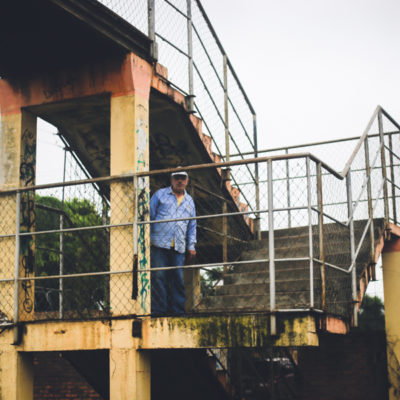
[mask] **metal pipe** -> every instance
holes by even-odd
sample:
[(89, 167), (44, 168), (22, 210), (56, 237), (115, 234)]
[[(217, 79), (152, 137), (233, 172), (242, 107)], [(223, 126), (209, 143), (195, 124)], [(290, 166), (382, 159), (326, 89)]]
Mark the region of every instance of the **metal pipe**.
[[(361, 202), (361, 198), (365, 187), (367, 187), (370, 176), (366, 176), (360, 189), (358, 197), (356, 201), (353, 206), (353, 214), (354, 214), (356, 209), (357, 209), (359, 202)], [(377, 151), (374, 158), (372, 165), (373, 166), (369, 169), (371, 170), (371, 168), (374, 169), (377, 159), (381, 151), (382, 146), (380, 146)], [(355, 170), (352, 170), (352, 172), (355, 172)]]
[(228, 95), (228, 87), (227, 64), (227, 58), (226, 54), (223, 54), (223, 74), (224, 88), (223, 86), (224, 94), (224, 111), (225, 133), (225, 151), (226, 157), (225, 159), (228, 163), (230, 160), (230, 146), (229, 139), (230, 141), (229, 122), (229, 118)]
[[(27, 187), (20, 187), (4, 190), (0, 190), (0, 194), (13, 194), (18, 191), (22, 192), (34, 190), (40, 190), (65, 186), (72, 186), (84, 184), (104, 182), (109, 182), (115, 180), (130, 180), (134, 175), (141, 176), (152, 176), (160, 174), (168, 174), (179, 171), (182, 168), (169, 168), (158, 170), (146, 171), (96, 178), (71, 181), (63, 183), (62, 182), (49, 184), (35, 185)], [(213, 168), (217, 169), (223, 167), (244, 165), (265, 162), (269, 160), (275, 161), (289, 159), (296, 159), (308, 157), (313, 161), (320, 162), (324, 169), (325, 169), (337, 178), (341, 180), (344, 178), (341, 175), (327, 164), (322, 161), (317, 157), (310, 153), (295, 153), (284, 155), (284, 154), (265, 157), (252, 158), (243, 160), (235, 160), (228, 162), (210, 163), (194, 165), (185, 167), (185, 171), (190, 171)]]
[[(327, 262), (325, 260), (324, 265), (325, 263), (325, 267), (330, 267), (330, 268), (338, 270), (344, 273), (348, 274), (352, 271), (351, 270), (347, 270), (343, 268)], [(322, 264), (322, 260), (315, 258), (314, 257), (313, 261), (319, 264)]]
[[(229, 120), (228, 93), (227, 61), (226, 54), (223, 54), (223, 77), (224, 105), (224, 114), (225, 136), (225, 149), (226, 157), (225, 161), (230, 162), (230, 143)], [(228, 230), (227, 217), (223, 217), (222, 222), (222, 230), (224, 235), (223, 242), (223, 262), (228, 262), (228, 245), (227, 236)], [(221, 170), (222, 176), (222, 190), (227, 189), (227, 184), (230, 180), (230, 168)], [(227, 213), (227, 203), (223, 201), (222, 207), (222, 211), (224, 214)], [(224, 272), (227, 272), (227, 267), (224, 267)]]
[(273, 180), (272, 182), (273, 175), (272, 162), (270, 159), (268, 162), (268, 226), (269, 248), (269, 268), (270, 290), (270, 308), (271, 314), (270, 319), (271, 331), (271, 335), (276, 335), (277, 332), (276, 327), (276, 319), (275, 310), (276, 306), (275, 279), (275, 260), (274, 235), (273, 194)]
[[(312, 224), (312, 220), (311, 197), (311, 189), (310, 166), (310, 162), (309, 158), (306, 158), (307, 182), (307, 199), (308, 211), (309, 245), (310, 268), (309, 272), (310, 282), (310, 308), (314, 308), (314, 278), (313, 257), (313, 245)], [(290, 213), (289, 216), (290, 218)]]
[[(226, 53), (208, 17), (200, 1), (201, 0), (195, 0), (198, 7), (211, 33), (214, 38), (219, 49), (222, 54), (226, 54)], [(244, 90), (231, 64), (227, 58), (227, 63), (233, 76), (235, 79), (239, 87), (252, 114), (256, 114)]]
[(187, 30), (188, 52), (188, 76), (189, 94), (187, 98), (188, 111), (192, 114), (195, 110), (194, 105), (194, 97), (193, 74), (193, 47), (192, 30), (193, 32), (192, 25), (193, 27), (192, 18), (192, 0), (187, 0)]
[[(289, 169), (289, 160), (286, 160), (286, 181), (287, 199), (287, 203), (288, 209), (291, 206), (290, 189), (289, 174), (290, 176)], [(288, 227), (291, 228), (291, 214), (290, 209), (288, 211)], [(308, 168), (309, 166), (309, 157), (307, 157), (306, 161), (308, 164)], [(309, 179), (309, 170), (307, 173), (307, 182)], [(286, 149), (285, 154), (288, 154), (288, 150), (287, 151)]]
[[(349, 222), (350, 240), (350, 244), (351, 262), (353, 266), (355, 262), (355, 238), (354, 227), (352, 195), (351, 176), (351, 171), (349, 170), (346, 180), (346, 184), (348, 204), (348, 216)], [(353, 312), (353, 326), (358, 327), (358, 308), (357, 285), (357, 273), (356, 268), (353, 267), (351, 277), (352, 290)]]
[[(342, 226), (346, 227), (349, 225), (338, 220), (332, 216), (326, 213), (327, 212), (322, 212), (321, 214), (325, 217)], [(320, 210), (319, 209), (315, 207), (311, 207), (312, 210), (318, 213), (320, 213)], [(342, 203), (338, 203), (338, 205), (341, 205), (346, 203), (344, 202)]]
[[(324, 145), (338, 143), (353, 141), (359, 140), (361, 136), (356, 136), (352, 137), (339, 139), (335, 139), (324, 141), (313, 142), (300, 144), (289, 146), (280, 147), (265, 149), (258, 150), (258, 153), (264, 153), (282, 151), (290, 150), (294, 149), (311, 147)], [(251, 151), (243, 152), (235, 154), (231, 154), (231, 157), (234, 157), (243, 155), (251, 155), (255, 152)], [(392, 131), (384, 133), (384, 135), (395, 134), (400, 134), (400, 131)], [(368, 137), (370, 138), (379, 137), (379, 134), (369, 134)]]
[(385, 222), (388, 223), (389, 215), (388, 193), (387, 182), (387, 176), (386, 165), (384, 141), (383, 127), (382, 118), (382, 114), (381, 110), (379, 110), (378, 117), (378, 125), (380, 138), (381, 150), (381, 160), (382, 176), (384, 183), (384, 214)]
[[(222, 259), (224, 263), (228, 261), (228, 233), (227, 210), (227, 203), (223, 201), (222, 206), (222, 214), (225, 214), (222, 219), (223, 246), (222, 247)], [(223, 190), (227, 187), (227, 182), (229, 182), (230, 178), (230, 170), (228, 167), (227, 169), (222, 169), (221, 171), (222, 177), (221, 184)], [(227, 268), (225, 266), (224, 268), (224, 272), (227, 272)]]
[(134, 257), (138, 257), (138, 177), (134, 176), (133, 180), (134, 194), (134, 201), (135, 201), (134, 205), (135, 211), (134, 211), (133, 232), (133, 251)]
[(341, 174), (344, 178), (347, 175), (350, 170), (351, 166), (351, 165), (357, 154), (362, 144), (367, 136), (372, 125), (377, 115), (379, 119), (380, 111), (380, 107), (378, 106), (375, 110), (368, 123), (362, 135), (356, 145), (355, 149), (354, 149)]
[[(169, 270), (182, 268), (185, 269), (204, 269), (217, 267), (227, 265), (227, 266), (236, 265), (251, 264), (269, 262), (269, 259), (264, 258), (262, 259), (256, 259), (237, 261), (231, 261), (224, 263), (220, 262), (214, 263), (179, 266), (141, 269), (142, 272), (149, 272), (159, 270)], [(126, 274), (134, 272), (134, 270), (130, 269), (129, 270), (105, 271), (81, 273), (59, 275), (41, 276), (23, 277), (18, 278), (18, 281), (25, 281), (30, 280), (34, 281), (39, 280), (46, 280), (64, 278), (71, 278), (89, 276), (98, 276), (122, 274)], [(295, 262), (300, 261), (309, 261), (309, 257), (301, 257), (297, 258), (274, 259), (275, 263), (291, 261)], [(11, 282), (15, 282), (14, 278), (0, 279), (0, 283)], [(327, 263), (325, 263), (333, 268), (336, 266)], [(317, 259), (314, 259), (315, 262), (321, 262)], [(340, 266), (335, 268), (340, 269)], [(349, 273), (344, 270), (343, 272)]]
[[(64, 211), (65, 189), (65, 185), (62, 188), (62, 198), (61, 202), (63, 211), (59, 217), (60, 222), (59, 245), (60, 256), (59, 259), (59, 275), (63, 275), (64, 271), (64, 231), (63, 233), (64, 225)], [(63, 280), (61, 277), (59, 280), (59, 311), (60, 319), (63, 319), (64, 314), (63, 309), (63, 290), (64, 292)], [(63, 175), (63, 182), (65, 182), (66, 172), (66, 163), (67, 151), (64, 147), (64, 152)]]
[[(260, 199), (259, 176), (259, 166), (257, 162), (255, 165), (255, 188), (256, 206), (256, 210), (260, 210)], [(253, 114), (253, 119), (254, 153), (254, 157), (258, 159), (258, 149), (257, 126), (257, 119), (256, 114)], [(255, 227), (257, 240), (261, 240), (261, 224), (260, 215), (257, 215), (256, 220), (256, 225)]]
[(325, 244), (324, 225), (323, 216), (324, 218), (323, 209), (323, 197), (322, 174), (322, 168), (320, 162), (317, 165), (317, 198), (319, 214), (318, 215), (319, 239), (319, 257), (322, 262), (320, 266), (321, 284), (321, 306), (322, 310), (326, 311), (326, 282), (325, 259)]
[(370, 227), (370, 256), (371, 260), (375, 260), (375, 255), (374, 224), (373, 217), (372, 198), (371, 175), (371, 169), (369, 157), (369, 142), (367, 137), (364, 143), (365, 158), (367, 182), (367, 190), (368, 212), (368, 217), (371, 222)]
[(176, 12), (182, 16), (186, 19), (188, 18), (188, 15), (184, 14), (184, 12), (183, 12), (171, 2), (168, 0), (163, 0), (163, 1), (176, 11)]
[[(391, 182), (395, 183), (395, 178), (393, 162), (393, 152), (392, 139), (392, 135), (389, 135), (389, 146), (390, 150), (389, 154), (390, 160)], [(397, 224), (397, 217), (396, 204), (395, 195), (396, 197), (395, 189), (395, 185), (393, 184), (391, 185), (392, 197), (392, 201), (393, 219), (395, 224)]]
[[(18, 325), (19, 319), (19, 284), (20, 262), (20, 224), (21, 202), (21, 193), (18, 192), (16, 195), (16, 218), (15, 227), (16, 231), (15, 236), (15, 249), (14, 272), (14, 323)], [(18, 343), (18, 331), (16, 327), (14, 330), (14, 343)]]
[(155, 40), (155, 0), (149, 0), (147, 1), (148, 11), (148, 36), (151, 41), (152, 41), (150, 50), (150, 54), (153, 59), (157, 60), (158, 57), (157, 44)]

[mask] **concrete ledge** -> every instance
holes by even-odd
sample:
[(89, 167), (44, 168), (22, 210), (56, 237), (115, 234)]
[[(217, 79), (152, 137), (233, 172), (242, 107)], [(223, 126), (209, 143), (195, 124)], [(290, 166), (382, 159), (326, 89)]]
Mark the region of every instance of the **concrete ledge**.
[[(14, 347), (19, 351), (31, 352), (42, 351), (64, 351), (109, 349), (117, 343), (119, 347), (144, 349), (215, 348), (244, 347), (275, 346), (285, 347), (292, 346), (318, 346), (317, 321), (314, 315), (306, 314), (281, 314), (277, 315), (278, 333), (275, 337), (270, 335), (269, 320), (269, 315), (253, 314), (246, 315), (205, 316), (162, 318), (148, 318), (135, 321), (141, 321), (141, 338), (133, 337), (132, 326), (133, 319), (105, 321), (68, 322), (64, 321), (36, 323), (23, 326), (22, 344)], [(13, 339), (13, 330), (9, 329), (0, 334), (0, 347), (12, 345)]]
[(172, 348), (202, 348), (253, 347), (270, 345), (271, 346), (318, 346), (318, 339), (315, 318), (310, 315), (298, 316), (287, 314), (278, 316), (278, 335), (274, 337), (270, 336), (269, 321), (269, 315), (246, 315), (183, 317), (147, 319), (143, 321), (143, 338), (139, 346), (143, 349)]

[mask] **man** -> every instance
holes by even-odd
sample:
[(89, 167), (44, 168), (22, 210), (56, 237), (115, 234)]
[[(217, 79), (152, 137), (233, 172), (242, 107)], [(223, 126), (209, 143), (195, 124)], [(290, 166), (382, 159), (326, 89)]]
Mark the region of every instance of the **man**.
[[(183, 266), (185, 262), (185, 254), (188, 263), (196, 256), (195, 246), (196, 242), (196, 219), (191, 219), (151, 224), (151, 268), (159, 268), (173, 266)], [(171, 173), (171, 186), (157, 191), (150, 200), (150, 217), (152, 221), (176, 219), (191, 217), (195, 217), (195, 207), (193, 199), (185, 190), (189, 181), (188, 172), (182, 171)], [(178, 314), (182, 315), (185, 311), (185, 302), (186, 298), (183, 277), (183, 271), (180, 267), (176, 269), (155, 271), (151, 273), (152, 295), (151, 307), (153, 315)]]

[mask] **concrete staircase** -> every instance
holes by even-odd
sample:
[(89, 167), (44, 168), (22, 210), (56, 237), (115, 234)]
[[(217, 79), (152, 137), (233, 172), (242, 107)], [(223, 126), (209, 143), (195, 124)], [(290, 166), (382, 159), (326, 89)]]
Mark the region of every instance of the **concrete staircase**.
[[(258, 312), (270, 310), (269, 250), (268, 232), (263, 232), (262, 239), (258, 241), (249, 241), (239, 260), (249, 262), (234, 266), (224, 274), (221, 282), (214, 287), (212, 292), (202, 298), (196, 308), (197, 312)], [(295, 260), (309, 257), (309, 227), (297, 227), (295, 228), (278, 230), (274, 231), (275, 255), (275, 275), (276, 309), (310, 309), (310, 260)], [(351, 290), (351, 275), (326, 266), (325, 270), (326, 282), (326, 312), (350, 318), (352, 301)], [(324, 225), (325, 261), (346, 269), (351, 265), (349, 229), (337, 224), (328, 224)], [(315, 261), (313, 265), (314, 289), (314, 308), (322, 309), (321, 265)], [(357, 260), (357, 272), (358, 280), (363, 274), (366, 267), (370, 262), (370, 245), (369, 234), (367, 234)], [(318, 233), (318, 226), (312, 226), (314, 258), (320, 259)], [(355, 235), (357, 244), (367, 221), (356, 221), (355, 226)], [(383, 230), (381, 220), (375, 220), (375, 241), (379, 240)], [(251, 262), (255, 260), (265, 260), (261, 262)]]

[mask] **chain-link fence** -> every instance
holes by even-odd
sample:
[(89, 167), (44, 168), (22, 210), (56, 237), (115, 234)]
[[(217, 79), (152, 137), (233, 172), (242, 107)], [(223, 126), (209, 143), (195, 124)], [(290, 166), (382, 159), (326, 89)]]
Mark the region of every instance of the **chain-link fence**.
[[(64, 182), (0, 191), (0, 253), (1, 265), (0, 290), (0, 315), (4, 322), (32, 321), (43, 319), (78, 319), (118, 317), (132, 315), (157, 315), (240, 312), (274, 312), (296, 310), (317, 310), (356, 319), (354, 312), (362, 290), (358, 283), (375, 259), (375, 243), (398, 217), (398, 148), (400, 137), (397, 124), (379, 107), (342, 173), (338, 173), (319, 159), (309, 153), (285, 154), (243, 161), (192, 166), (181, 169), (137, 173), (130, 176), (88, 179), (72, 152), (66, 155)], [(255, 199), (257, 192), (248, 177), (248, 170), (257, 166), (260, 175), (258, 208)], [(242, 190), (233, 184), (229, 174), (234, 174)], [(188, 257), (189, 250), (197, 250), (196, 258)], [(379, 136), (372, 130), (377, 126)]]
[[(168, 68), (168, 81), (186, 96), (189, 110), (196, 113), (203, 122), (203, 131), (212, 138), (212, 151), (222, 157), (223, 162), (229, 159), (229, 154), (248, 152), (257, 155), (256, 134), (256, 114), (199, 0), (140, 0), (136, 1), (120, 0), (98, 0), (104, 5), (150, 37), (155, 43), (153, 55), (159, 63)], [(258, 172), (244, 164), (243, 169), (247, 170), (248, 178), (254, 182)], [(232, 174), (233, 182), (237, 175)]]

